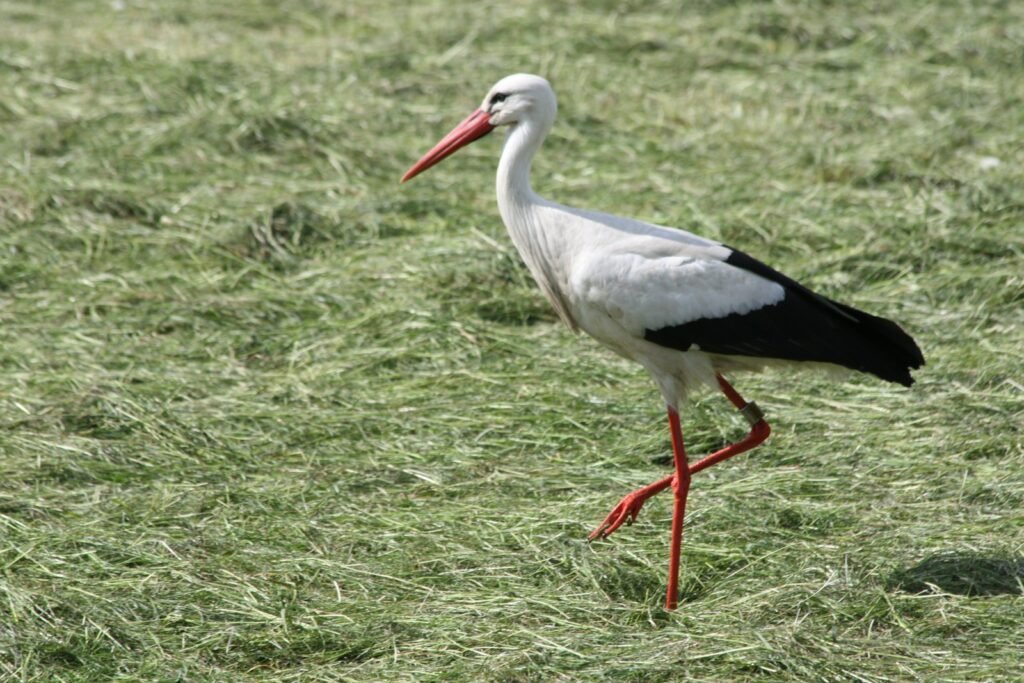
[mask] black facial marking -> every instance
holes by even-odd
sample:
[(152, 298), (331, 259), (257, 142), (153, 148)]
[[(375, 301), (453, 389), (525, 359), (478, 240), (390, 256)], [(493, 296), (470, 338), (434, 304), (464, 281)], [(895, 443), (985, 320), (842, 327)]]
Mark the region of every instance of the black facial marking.
[(509, 94), (500, 92), (494, 94), (490, 99), (489, 104), (493, 105), (502, 102), (506, 100)]

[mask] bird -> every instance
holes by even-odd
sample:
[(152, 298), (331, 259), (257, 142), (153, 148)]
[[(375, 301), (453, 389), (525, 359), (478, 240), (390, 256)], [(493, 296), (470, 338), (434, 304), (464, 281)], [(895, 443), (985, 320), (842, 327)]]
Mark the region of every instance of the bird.
[[(684, 230), (560, 204), (535, 194), (530, 181), (531, 164), (555, 121), (558, 103), (551, 84), (542, 76), (520, 73), (503, 77), (490, 89), (480, 105), (405, 172), (402, 184), (500, 127), (508, 130), (497, 166), (496, 185), (498, 211), (527, 269), (561, 321), (572, 331), (584, 333), (647, 370), (660, 390), (667, 412), (673, 455), (674, 473), (626, 495), (590, 535), (591, 540), (608, 537), (626, 523), (634, 522), (646, 500), (671, 486), (674, 495), (665, 609), (676, 610), (683, 526), (691, 478), (699, 471), (760, 445), (772, 432), (758, 403), (746, 401), (725, 377), (736, 372), (755, 371), (771, 365), (794, 365), (853, 370), (910, 388), (914, 381), (910, 371), (926, 363), (918, 344), (896, 323), (824, 297), (740, 250)], [(707, 387), (720, 390), (751, 426), (748, 436), (691, 464), (686, 453), (679, 413), (681, 401)]]

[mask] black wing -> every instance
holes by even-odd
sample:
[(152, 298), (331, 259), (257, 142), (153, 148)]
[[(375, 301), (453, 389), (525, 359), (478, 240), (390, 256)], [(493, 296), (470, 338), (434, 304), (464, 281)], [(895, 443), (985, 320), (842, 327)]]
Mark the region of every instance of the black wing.
[(773, 359), (830, 363), (873, 374), (882, 379), (909, 386), (914, 382), (909, 369), (921, 367), (925, 361), (916, 342), (893, 321), (868, 314), (817, 294), (783, 274), (739, 251), (733, 250), (725, 262), (779, 284), (784, 288), (785, 296), (780, 302), (743, 314), (731, 314), (717, 318), (702, 318), (680, 325), (645, 331), (645, 339), (662, 346), (685, 351), (696, 345), (702, 351), (716, 354), (758, 357)]

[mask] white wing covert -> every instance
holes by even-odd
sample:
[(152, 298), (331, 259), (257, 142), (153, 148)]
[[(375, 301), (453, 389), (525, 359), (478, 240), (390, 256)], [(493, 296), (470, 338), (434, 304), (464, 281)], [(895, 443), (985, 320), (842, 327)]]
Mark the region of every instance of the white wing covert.
[(733, 314), (743, 314), (782, 301), (786, 292), (781, 285), (711, 257), (682, 255), (651, 257), (635, 253), (621, 253), (611, 254), (598, 252), (583, 260), (573, 274), (572, 288), (586, 308), (601, 311), (615, 320), (633, 336), (643, 338), (646, 331), (681, 325), (697, 320), (721, 318)]

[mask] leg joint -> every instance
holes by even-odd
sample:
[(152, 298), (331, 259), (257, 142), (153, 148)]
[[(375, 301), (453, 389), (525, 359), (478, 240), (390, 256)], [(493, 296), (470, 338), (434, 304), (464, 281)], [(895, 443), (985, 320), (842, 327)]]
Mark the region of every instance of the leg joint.
[(751, 401), (738, 410), (752, 427), (762, 421), (764, 417), (764, 413), (755, 402)]

